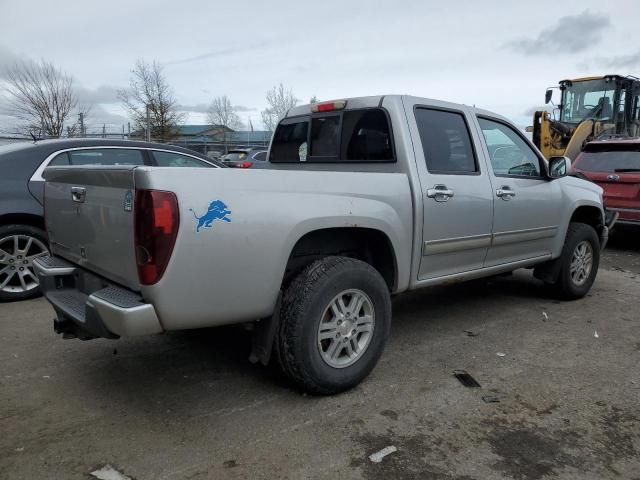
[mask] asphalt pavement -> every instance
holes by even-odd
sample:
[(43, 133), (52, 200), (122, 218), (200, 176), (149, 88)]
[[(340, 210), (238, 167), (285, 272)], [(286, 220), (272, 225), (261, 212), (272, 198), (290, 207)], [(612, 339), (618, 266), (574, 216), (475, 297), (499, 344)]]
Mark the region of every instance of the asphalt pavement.
[[(248, 363), (249, 334), (240, 328), (202, 330), (120, 340), (63, 340), (52, 332), (52, 310), (44, 299), (0, 305), (0, 479), (91, 479), (90, 472), (107, 464), (133, 479), (370, 479), (640, 479), (640, 233), (613, 236), (593, 290), (585, 299), (560, 303), (526, 269), (513, 275), (411, 293), (395, 298), (391, 339), (381, 360), (369, 378), (352, 391), (332, 397), (310, 397), (293, 389), (274, 370)], [(464, 369), (480, 384), (479, 388), (465, 387), (452, 373)], [(375, 464), (367, 457), (391, 445), (397, 449)]]

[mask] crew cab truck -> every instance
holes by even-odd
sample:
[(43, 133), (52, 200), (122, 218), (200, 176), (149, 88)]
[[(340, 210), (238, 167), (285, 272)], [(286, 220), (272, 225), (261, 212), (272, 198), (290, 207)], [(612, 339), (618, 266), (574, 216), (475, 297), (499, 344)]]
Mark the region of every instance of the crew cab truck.
[(35, 266), (45, 295), (56, 311), (55, 330), (68, 338), (119, 337), (239, 323), (253, 324), (253, 358), (266, 364), (273, 356), (290, 379), (305, 391), (329, 395), (355, 386), (369, 374), (381, 355), (391, 327), (391, 296), (413, 289), (489, 276), (528, 267), (566, 299), (582, 298), (592, 286), (597, 273), (600, 251), (608, 237), (600, 186), (568, 175), (570, 163), (564, 156), (548, 161), (509, 121), (493, 113), (457, 104), (408, 96), (373, 96), (295, 107), (278, 123), (269, 150), (270, 169), (175, 169), (147, 166), (46, 168), (45, 213), (52, 256), (37, 259)]

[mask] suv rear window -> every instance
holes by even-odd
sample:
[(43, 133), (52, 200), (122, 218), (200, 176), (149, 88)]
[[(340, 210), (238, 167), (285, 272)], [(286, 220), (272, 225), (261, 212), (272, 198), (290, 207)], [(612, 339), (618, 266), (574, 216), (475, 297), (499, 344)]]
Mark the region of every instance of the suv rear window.
[(370, 109), (350, 110), (337, 113), (315, 115), (308, 117), (296, 117), (283, 120), (276, 129), (271, 148), (270, 161), (274, 163), (319, 162), (395, 162), (390, 126), (385, 112), (379, 108)]
[(574, 166), (580, 170), (591, 172), (601, 172), (610, 173), (624, 171), (640, 171), (640, 144), (632, 144), (628, 145), (620, 144), (615, 145), (597, 146), (587, 146), (575, 162)]

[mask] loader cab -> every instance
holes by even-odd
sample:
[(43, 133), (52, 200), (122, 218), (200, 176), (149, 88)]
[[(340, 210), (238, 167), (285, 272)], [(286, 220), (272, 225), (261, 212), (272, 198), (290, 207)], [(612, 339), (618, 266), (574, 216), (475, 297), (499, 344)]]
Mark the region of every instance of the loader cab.
[[(589, 77), (559, 81), (561, 96), (558, 108), (559, 114), (553, 116), (546, 112), (536, 112), (534, 116), (533, 141), (547, 158), (554, 156), (567, 156), (574, 159), (588, 141), (607, 135), (612, 136), (627, 136), (632, 137), (640, 135), (640, 80), (632, 76), (608, 75), (600, 77)], [(547, 104), (551, 100), (548, 89), (544, 99)]]
[(586, 120), (609, 123), (615, 125), (620, 124), (624, 128), (624, 116), (627, 93), (634, 81), (618, 76), (608, 76), (603, 78), (580, 80), (564, 80), (560, 82), (560, 89), (562, 93), (560, 108), (560, 122), (576, 126)]

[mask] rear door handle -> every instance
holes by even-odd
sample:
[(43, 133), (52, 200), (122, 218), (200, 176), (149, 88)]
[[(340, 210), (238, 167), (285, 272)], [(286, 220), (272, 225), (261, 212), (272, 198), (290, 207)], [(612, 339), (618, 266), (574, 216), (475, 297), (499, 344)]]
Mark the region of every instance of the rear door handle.
[(86, 193), (86, 188), (82, 187), (75, 186), (71, 188), (71, 192), (72, 200), (75, 202), (81, 203), (85, 201)]
[(450, 198), (454, 196), (454, 191), (450, 189), (445, 185), (441, 184), (437, 184), (432, 188), (427, 189), (427, 197), (433, 199), (438, 202), (447, 202)]
[(496, 190), (496, 195), (506, 201), (510, 200), (511, 198), (516, 196), (516, 192), (512, 190), (509, 186), (502, 186), (502, 187)]

